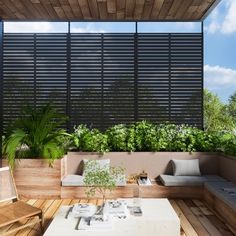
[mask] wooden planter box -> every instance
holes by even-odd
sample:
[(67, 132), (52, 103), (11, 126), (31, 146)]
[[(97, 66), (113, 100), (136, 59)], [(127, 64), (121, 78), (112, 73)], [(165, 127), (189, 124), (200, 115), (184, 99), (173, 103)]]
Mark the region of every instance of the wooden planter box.
[[(67, 152), (69, 153), (60, 160), (56, 160), (53, 165), (53, 168), (49, 167), (48, 163), (43, 159), (25, 159), (17, 160), (14, 172), (14, 176), (19, 196), (22, 198), (50, 199), (63, 198), (78, 198), (85, 197), (84, 187), (61, 187), (61, 181), (62, 177), (68, 174), (81, 174), (80, 164), (83, 159), (103, 159), (110, 158), (112, 166), (121, 166), (125, 167), (126, 177), (133, 173), (139, 173), (145, 170), (148, 174), (149, 178), (154, 179), (162, 173), (171, 174), (172, 172), (170, 162), (171, 159), (188, 159), (199, 158), (202, 174), (209, 174), (220, 175), (225, 178), (236, 183), (236, 176), (234, 171), (236, 164), (235, 158), (230, 158), (225, 156), (220, 153), (206, 153), (196, 152), (191, 154), (184, 152), (135, 152), (131, 153), (121, 152), (110, 152), (103, 155), (102, 156), (97, 153), (75, 152)], [(119, 187), (114, 191), (110, 197), (133, 197), (137, 187), (138, 189), (140, 197), (170, 197), (174, 198), (178, 197), (182, 198), (184, 197), (193, 198), (191, 197), (201, 198), (203, 190), (201, 187), (192, 188), (188, 187), (184, 188), (174, 187), (166, 187), (158, 184), (150, 187), (146, 186), (140, 186), (128, 185), (124, 187)], [(3, 159), (2, 163), (3, 167), (7, 165), (7, 161)]]
[[(53, 199), (60, 198), (61, 190), (61, 160), (57, 160), (53, 163), (53, 167), (49, 167), (49, 164), (43, 159), (21, 159), (16, 161), (16, 164), (13, 173), (18, 193), (19, 197), (21, 198), (49, 199)], [(3, 160), (3, 167), (8, 165), (6, 160)]]

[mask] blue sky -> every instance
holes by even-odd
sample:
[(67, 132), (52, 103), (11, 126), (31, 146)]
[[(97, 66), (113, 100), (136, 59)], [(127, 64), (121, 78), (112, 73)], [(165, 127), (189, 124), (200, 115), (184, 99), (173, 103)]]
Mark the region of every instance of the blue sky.
[[(223, 0), (204, 22), (205, 42), (204, 68), (205, 74), (205, 87), (219, 95), (223, 102), (227, 102), (230, 95), (236, 92), (236, 0)], [(24, 23), (19, 24), (11, 22), (12, 23), (5, 23), (5, 32), (67, 32), (67, 23), (44, 22)], [(71, 26), (71, 32), (135, 32), (134, 24), (130, 23), (111, 23), (113, 24), (105, 23), (73, 23)], [(140, 23), (139, 32), (200, 32), (201, 28), (199, 23), (177, 23), (173, 24), (165, 23), (152, 24), (148, 23)]]

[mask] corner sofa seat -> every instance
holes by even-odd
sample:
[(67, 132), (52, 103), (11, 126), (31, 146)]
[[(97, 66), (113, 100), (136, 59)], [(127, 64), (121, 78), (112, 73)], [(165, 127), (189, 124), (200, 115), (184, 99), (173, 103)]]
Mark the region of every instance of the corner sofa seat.
[(205, 183), (205, 188), (211, 193), (226, 204), (236, 212), (236, 186), (234, 183), (227, 181), (223, 182), (211, 182)]
[(226, 180), (219, 176), (215, 175), (211, 175), (195, 176), (182, 176), (164, 175), (160, 175), (160, 180), (164, 186), (202, 186), (205, 184), (203, 183), (212, 182), (226, 182)]
[[(71, 175), (66, 175), (62, 180), (61, 182), (62, 186), (67, 187), (65, 186), (70, 187), (78, 187), (85, 186), (84, 181), (84, 177), (82, 175), (70, 174)], [(125, 186), (126, 184), (126, 180), (125, 175), (122, 175), (116, 182), (116, 186)]]

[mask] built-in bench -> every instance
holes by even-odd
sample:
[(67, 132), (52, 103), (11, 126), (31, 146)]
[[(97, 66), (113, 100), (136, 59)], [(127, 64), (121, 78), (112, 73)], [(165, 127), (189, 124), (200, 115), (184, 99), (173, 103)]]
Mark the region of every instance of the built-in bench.
[(234, 183), (227, 181), (224, 182), (207, 182), (204, 187), (204, 199), (205, 201), (211, 209), (220, 215), (229, 225), (236, 234), (236, 186)]
[(180, 159), (178, 160), (186, 159), (186, 160), (199, 158), (200, 162), (200, 167), (203, 174), (208, 175), (216, 175), (218, 172), (218, 168), (217, 153), (192, 153), (194, 154), (187, 153), (159, 152), (155, 153), (147, 152), (123, 153), (121, 152), (107, 153), (102, 156), (95, 153), (87, 153), (69, 152), (67, 156), (64, 159), (64, 174), (62, 178), (61, 195), (62, 198), (82, 197), (86, 197), (85, 192), (85, 188), (83, 185), (82, 169), (84, 165), (81, 165), (83, 159), (96, 159), (94, 160), (110, 159), (110, 166), (121, 166), (125, 168), (125, 174), (127, 177), (132, 174), (136, 173), (136, 174), (140, 173), (144, 170), (148, 173), (148, 177), (152, 180), (152, 186), (140, 186), (137, 184), (118, 184), (118, 186), (115, 190), (109, 197), (133, 197), (138, 196), (148, 198), (203, 198), (203, 184), (170, 186), (164, 186), (160, 181), (156, 181), (158, 176), (164, 173), (168, 175), (172, 174), (172, 167), (170, 163), (170, 159)]

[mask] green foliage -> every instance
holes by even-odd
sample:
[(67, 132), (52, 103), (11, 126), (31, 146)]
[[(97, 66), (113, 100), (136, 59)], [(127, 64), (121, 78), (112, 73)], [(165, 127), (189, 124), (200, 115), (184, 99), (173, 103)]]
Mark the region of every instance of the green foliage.
[(235, 122), (236, 120), (236, 91), (232, 96), (231, 95), (229, 99), (228, 108), (229, 113), (233, 118)]
[(156, 128), (156, 125), (153, 124), (146, 121), (140, 121), (142, 122), (137, 122), (135, 125), (135, 132), (136, 150), (139, 151), (157, 151), (158, 143)]
[(86, 193), (88, 197), (93, 197), (97, 191), (99, 193), (103, 196), (103, 199), (105, 199), (106, 193), (108, 191), (112, 191), (116, 187), (116, 183), (119, 179), (123, 177), (124, 173), (124, 169), (121, 167), (110, 167), (110, 166), (106, 168), (100, 166), (98, 162), (95, 160), (90, 160), (85, 163), (85, 170), (84, 182), (87, 187), (86, 192)]
[(118, 124), (120, 125), (116, 125), (108, 129), (106, 132), (108, 139), (108, 143), (111, 149), (111, 150), (118, 151), (126, 151), (127, 149), (128, 131), (127, 127), (123, 124)]
[(236, 156), (236, 133), (234, 131), (230, 132), (220, 131), (222, 132), (218, 132), (217, 136), (219, 137), (220, 141), (220, 150), (226, 154), (234, 156)]
[[(217, 95), (212, 93), (207, 90), (204, 90), (204, 127), (206, 131), (217, 132), (223, 130), (231, 130), (236, 127), (235, 122), (235, 118), (230, 114), (228, 106), (222, 103)], [(233, 102), (235, 98), (231, 96), (231, 109), (233, 113), (234, 102)]]
[(95, 129), (89, 130), (86, 125), (80, 125), (77, 127), (75, 127), (75, 131), (74, 132), (71, 136), (75, 147), (79, 150), (82, 151), (97, 152), (104, 153), (109, 151), (108, 141), (108, 137), (107, 134), (105, 134), (101, 133), (98, 129)]
[(57, 128), (66, 122), (66, 117), (58, 114), (54, 108), (48, 103), (47, 105), (34, 109), (32, 107), (28, 106), (23, 109), (22, 114), (9, 128), (3, 143), (3, 152), (6, 156), (8, 160), (11, 167), (13, 167), (15, 162), (15, 158), (43, 158), (48, 159), (51, 165), (55, 159), (62, 157), (65, 152), (65, 146), (61, 145), (66, 134), (65, 130)]
[(82, 125), (77, 127), (72, 135), (76, 148), (81, 151), (93, 151), (97, 152), (116, 151), (126, 151), (130, 152), (137, 151), (178, 151), (182, 152), (205, 151), (217, 151), (220, 146), (220, 141), (216, 133), (203, 131), (195, 127), (185, 125), (165, 124), (156, 125), (146, 121), (142, 121), (129, 125), (122, 124), (111, 127), (103, 133), (102, 133), (95, 129), (89, 130), (86, 126)]

